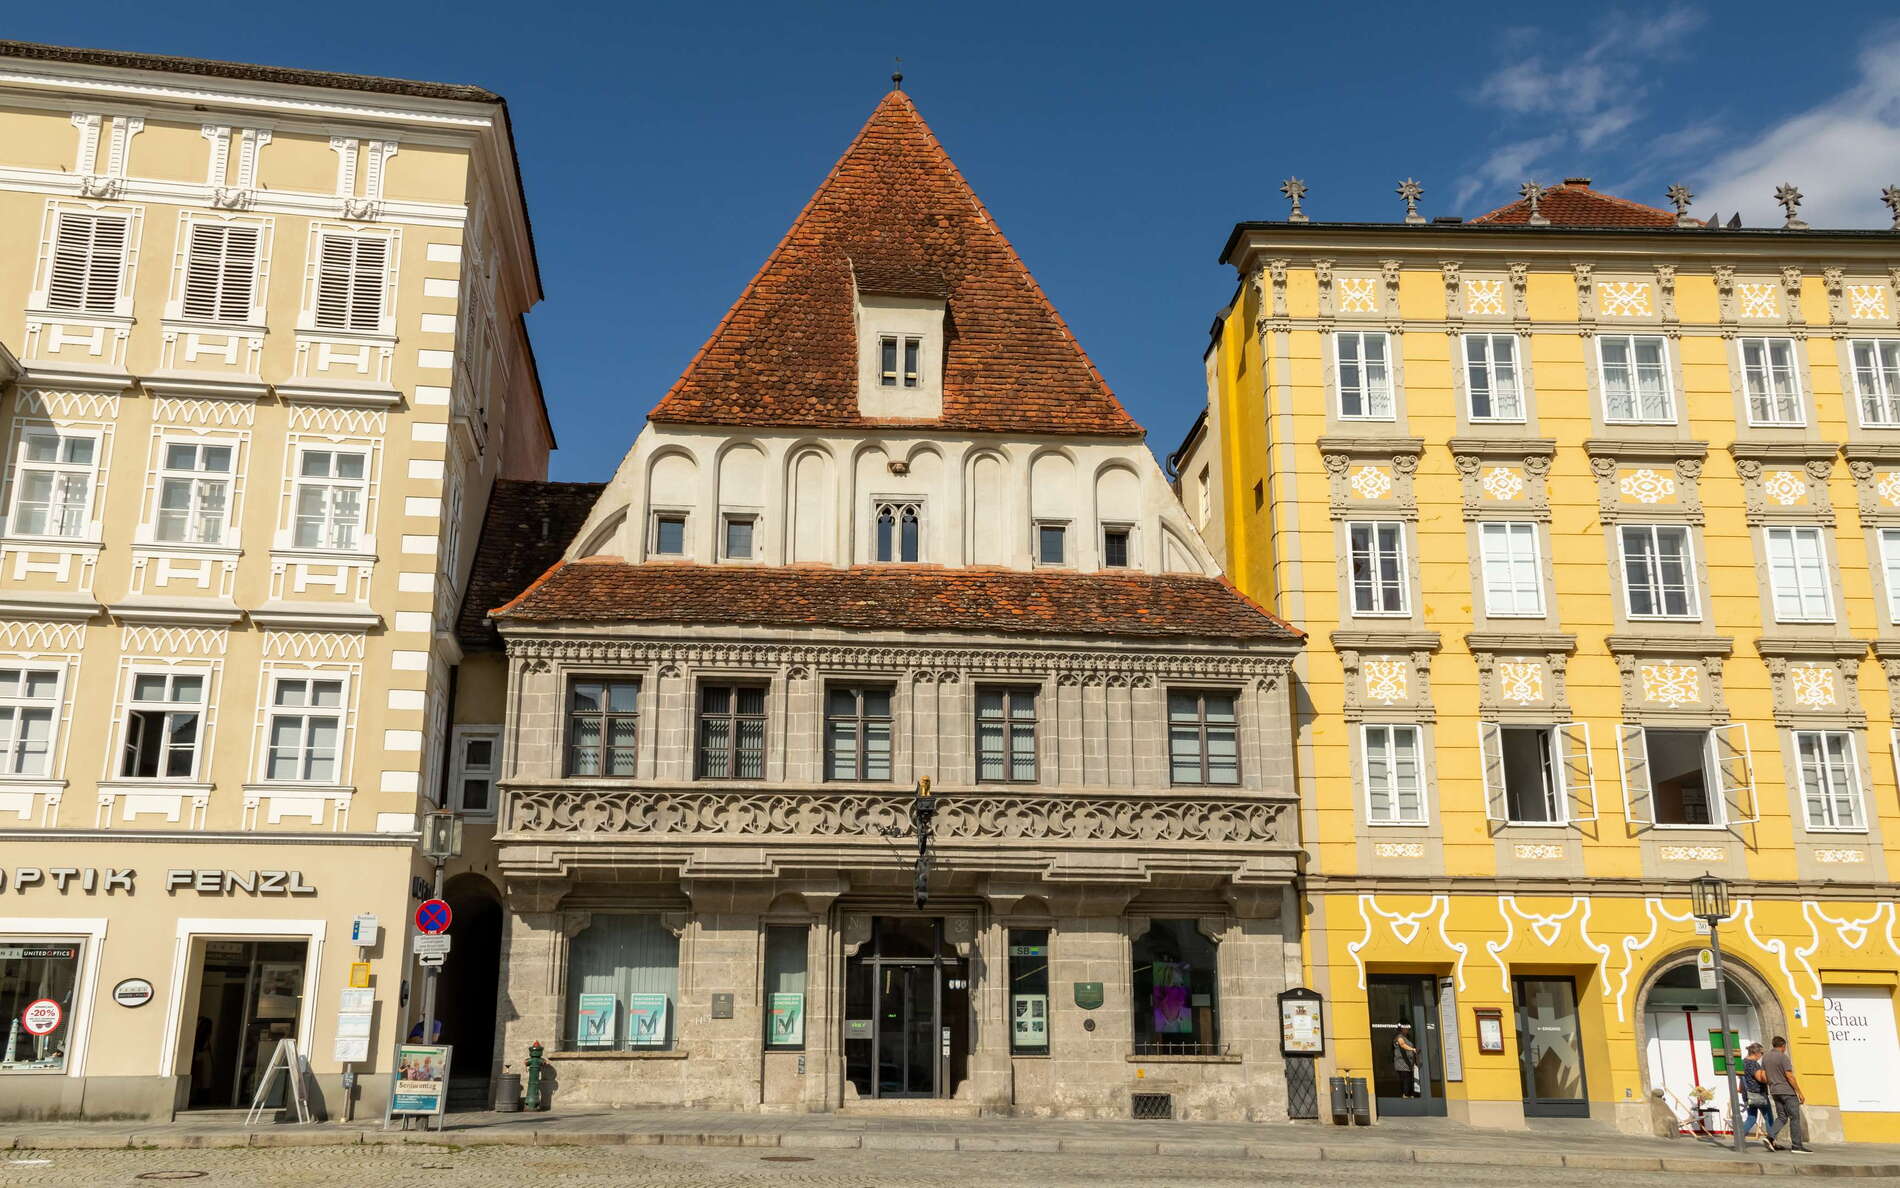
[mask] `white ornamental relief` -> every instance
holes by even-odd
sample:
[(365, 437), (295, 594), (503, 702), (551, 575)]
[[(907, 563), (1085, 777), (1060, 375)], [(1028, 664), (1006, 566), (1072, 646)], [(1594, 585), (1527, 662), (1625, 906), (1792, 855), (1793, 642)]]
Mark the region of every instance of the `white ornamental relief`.
[(1405, 662), (1400, 660), (1366, 660), (1362, 666), (1362, 670), (1366, 699), (1390, 706), (1407, 698), (1408, 680)]
[(1740, 316), (1750, 318), (1772, 318), (1778, 315), (1777, 287), (1771, 283), (1761, 282), (1757, 283), (1740, 283), (1735, 286), (1735, 291), (1740, 303)]
[(1507, 312), (1504, 303), (1504, 280), (1469, 278), (1465, 282), (1466, 312), (1476, 315), (1503, 315)]
[(1776, 503), (1783, 506), (1790, 506), (1802, 500), (1808, 493), (1807, 482), (1792, 471), (1780, 470), (1771, 473), (1763, 479), (1762, 488), (1765, 494)]
[(1544, 700), (1544, 665), (1538, 661), (1509, 660), (1499, 662), (1496, 669), (1500, 700), (1516, 704), (1528, 704)]
[(1701, 699), (1699, 669), (1692, 665), (1646, 664), (1639, 667), (1643, 696), (1646, 701), (1666, 705), (1681, 705), (1694, 704)]
[(1619, 481), (1619, 489), (1623, 497), (1647, 504), (1656, 503), (1675, 495), (1677, 482), (1673, 476), (1650, 468), (1641, 468), (1627, 474)]
[(1699, 846), (1688, 845), (1676, 846), (1665, 845), (1658, 848), (1661, 861), (1680, 862), (1719, 862), (1726, 859), (1727, 853), (1722, 847), (1705, 845)]
[(1425, 855), (1423, 843), (1414, 842), (1379, 842), (1374, 844), (1374, 856), (1382, 858), (1421, 858)]
[(1806, 709), (1825, 709), (1837, 705), (1837, 695), (1833, 670), (1821, 667), (1805, 666), (1789, 668), (1788, 673), (1792, 699), (1796, 706)]
[(1491, 469), (1480, 482), (1480, 488), (1493, 499), (1500, 501), (1514, 501), (1525, 490), (1526, 484), (1523, 478), (1514, 470), (1508, 467), (1499, 466)]
[(1564, 856), (1563, 845), (1550, 843), (1519, 843), (1514, 846), (1514, 856), (1520, 860), (1561, 860)]
[(1377, 313), (1376, 283), (1372, 278), (1343, 278), (1337, 281), (1341, 313)]
[(1366, 464), (1353, 473), (1348, 485), (1360, 498), (1371, 500), (1383, 499), (1392, 492), (1394, 485), (1393, 479), (1385, 470)]
[(1598, 287), (1597, 292), (1600, 312), (1606, 316), (1637, 317), (1649, 316), (1653, 311), (1650, 288), (1646, 282), (1605, 282)]
[(1891, 506), (1900, 506), (1900, 472), (1885, 472), (1876, 487), (1878, 493), (1884, 502)]
[(1856, 864), (1865, 862), (1866, 858), (1864, 851), (1856, 849), (1825, 849), (1814, 851), (1814, 858), (1820, 864)]
[(1880, 285), (1853, 285), (1847, 287), (1846, 291), (1850, 304), (1850, 316), (1859, 319), (1884, 319), (1888, 317), (1885, 287)]

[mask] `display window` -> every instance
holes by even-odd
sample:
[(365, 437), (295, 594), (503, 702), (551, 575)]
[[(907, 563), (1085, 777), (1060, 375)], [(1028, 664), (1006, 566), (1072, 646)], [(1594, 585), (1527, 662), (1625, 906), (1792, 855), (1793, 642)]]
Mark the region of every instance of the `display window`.
[(0, 1052), (0, 1073), (65, 1073), (73, 1034), (75, 1001), (83, 944), (67, 940), (0, 938), (0, 1017), (6, 1020), (4, 1050)]

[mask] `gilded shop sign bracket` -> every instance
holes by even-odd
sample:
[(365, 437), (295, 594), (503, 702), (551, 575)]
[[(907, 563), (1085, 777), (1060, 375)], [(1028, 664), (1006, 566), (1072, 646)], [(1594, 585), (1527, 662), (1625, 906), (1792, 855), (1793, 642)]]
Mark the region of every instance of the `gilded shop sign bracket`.
[[(164, 877), (166, 893), (194, 892), (201, 895), (303, 896), (317, 894), (317, 889), (305, 880), (303, 872), (295, 870), (273, 870), (169, 869)], [(137, 871), (131, 868), (22, 867), (0, 868), (0, 892), (50, 889), (62, 895), (77, 890), (82, 894), (135, 894)]]

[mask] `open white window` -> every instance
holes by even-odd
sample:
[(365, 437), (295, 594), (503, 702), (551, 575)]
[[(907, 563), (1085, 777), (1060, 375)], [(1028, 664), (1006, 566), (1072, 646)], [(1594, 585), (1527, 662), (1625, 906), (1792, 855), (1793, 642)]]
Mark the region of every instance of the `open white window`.
[(362, 548), (367, 490), (368, 455), (360, 450), (304, 448), (299, 454), (294, 490), (294, 511), (293, 544), (297, 548), (353, 552)]
[(119, 776), (126, 779), (194, 779), (197, 773), (205, 707), (206, 677), (204, 673), (134, 672), (126, 712)]
[(1738, 343), (1741, 359), (1741, 369), (1747, 405), (1748, 424), (1756, 426), (1798, 427), (1805, 423), (1796, 363), (1795, 342), (1788, 338), (1742, 338)]
[(0, 777), (46, 777), (52, 773), (52, 759), (59, 715), (62, 670), (53, 668), (0, 667)]
[(17, 447), (7, 528), (10, 535), (71, 538), (84, 537), (90, 532), (101, 442), (96, 435), (44, 428), (23, 431)]
[(1852, 734), (1845, 731), (1793, 731), (1807, 829), (1815, 831), (1865, 831), (1866, 823), (1861, 785)]
[(473, 817), (490, 817), (497, 811), (496, 784), (500, 769), (500, 726), (456, 726), (453, 733), (449, 791), (450, 805), (454, 810)]
[(167, 441), (160, 444), (160, 464), (152, 526), (154, 538), (167, 543), (223, 544), (229, 528), (235, 449), (229, 442)]
[(1370, 824), (1425, 824), (1429, 815), (1423, 779), (1421, 728), (1415, 725), (1364, 724), (1361, 728), (1367, 819)]
[(268, 781), (335, 785), (340, 779), (345, 687), (342, 677), (279, 677), (273, 685), (266, 736), (266, 750), (263, 778)]
[(1710, 729), (1661, 727), (1625, 724), (1620, 728), (1619, 745), (1626, 817), (1632, 824), (1661, 827), (1722, 828), (1756, 822), (1758, 816), (1747, 725), (1731, 724)]
[(1338, 415), (1341, 419), (1390, 421), (1396, 417), (1389, 359), (1389, 336), (1381, 331), (1363, 332), (1339, 332), (1334, 335), (1336, 375), (1338, 391)]
[(1486, 794), (1486, 813), (1488, 820), (1516, 825), (1560, 825), (1597, 819), (1594, 771), (1588, 725), (1577, 721), (1549, 726), (1514, 726), (1480, 721), (1478, 731)]
[(1598, 340), (1605, 423), (1672, 423), (1676, 420), (1667, 362), (1666, 340), (1659, 335), (1601, 335)]

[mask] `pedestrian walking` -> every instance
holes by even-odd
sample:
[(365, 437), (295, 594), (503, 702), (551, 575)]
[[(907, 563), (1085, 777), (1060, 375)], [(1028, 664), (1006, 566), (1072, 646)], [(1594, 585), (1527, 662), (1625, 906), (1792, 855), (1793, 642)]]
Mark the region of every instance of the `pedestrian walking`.
[(1740, 1090), (1741, 1094), (1740, 1105), (1745, 1111), (1739, 1126), (1744, 1139), (1753, 1131), (1755, 1123), (1759, 1119), (1765, 1140), (1770, 1131), (1774, 1116), (1766, 1085), (1766, 1075), (1762, 1067), (1764, 1048), (1758, 1040), (1747, 1045), (1745, 1058), (1741, 1066)]
[(1411, 1023), (1400, 1021), (1397, 1026), (1393, 1044), (1393, 1067), (1402, 1079), (1401, 1086), (1401, 1097), (1412, 1098), (1421, 1096), (1418, 1081), (1419, 1051), (1411, 1038)]
[(1810, 1153), (1806, 1123), (1801, 1108), (1805, 1100), (1784, 1036), (1774, 1036), (1771, 1050), (1764, 1058), (1762, 1064), (1766, 1087), (1773, 1104), (1775, 1120), (1765, 1139), (1768, 1150), (1776, 1150), (1776, 1140), (1784, 1128), (1790, 1128), (1790, 1151)]

